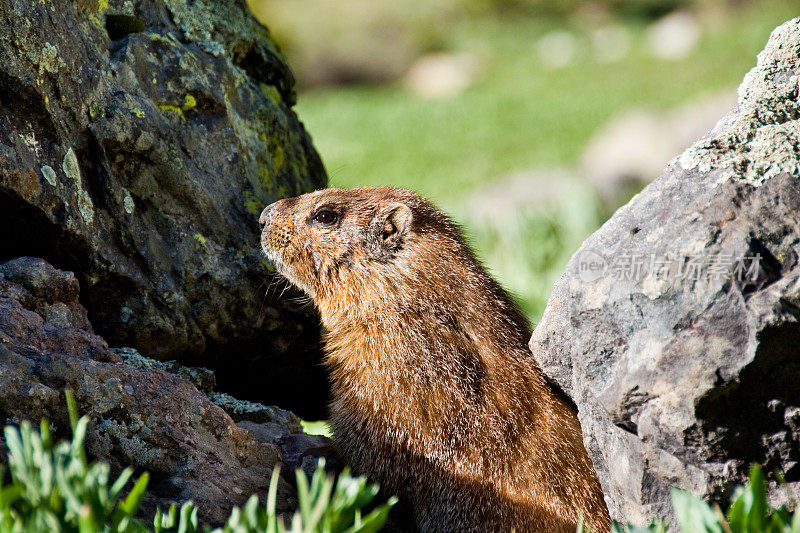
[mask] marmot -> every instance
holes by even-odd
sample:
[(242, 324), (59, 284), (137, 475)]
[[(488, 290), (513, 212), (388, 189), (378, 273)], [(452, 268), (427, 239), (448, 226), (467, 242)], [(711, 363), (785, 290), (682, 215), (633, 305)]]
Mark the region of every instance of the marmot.
[(331, 372), (333, 397), (330, 414), (335, 443), (347, 464), (408, 504), (418, 529), (425, 532), (574, 532), (579, 520), (596, 533), (610, 531), (610, 522), (600, 485), (583, 443), (580, 426), (573, 408), (550, 386), (528, 348), (530, 325), (503, 289), (483, 270), (452, 220), (414, 192), (388, 187), (348, 189), (325, 189), (272, 203), (260, 216), (262, 249), (283, 276), (307, 293), (318, 306), (325, 329), (326, 363)]

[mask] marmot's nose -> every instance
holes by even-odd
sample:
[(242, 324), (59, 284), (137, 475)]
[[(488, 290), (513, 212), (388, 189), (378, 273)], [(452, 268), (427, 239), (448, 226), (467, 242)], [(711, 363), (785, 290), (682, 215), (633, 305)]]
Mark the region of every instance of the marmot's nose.
[(272, 208), (275, 204), (270, 204), (264, 208), (259, 218), (259, 224), (262, 230), (263, 230), (265, 226), (269, 223), (270, 219), (270, 212)]
[(286, 199), (281, 199), (265, 207), (261, 214), (259, 218), (259, 223), (262, 229), (271, 222), (271, 213), (280, 209), (286, 206), (290, 202)]

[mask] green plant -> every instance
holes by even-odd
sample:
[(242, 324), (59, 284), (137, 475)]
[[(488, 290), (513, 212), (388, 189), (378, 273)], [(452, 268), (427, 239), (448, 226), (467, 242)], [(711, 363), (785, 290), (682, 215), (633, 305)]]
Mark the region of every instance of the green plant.
[[(266, 507), (259, 506), (257, 495), (251, 496), (242, 509), (234, 508), (224, 527), (215, 529), (210, 533), (375, 533), (383, 527), (392, 506), (398, 501), (394, 496), (386, 503), (378, 506), (363, 518), (360, 510), (373, 501), (379, 490), (377, 485), (368, 484), (364, 477), (353, 477), (346, 469), (334, 483), (333, 477), (325, 472), (325, 461), (321, 458), (310, 482), (302, 470), (296, 470), (299, 506), (288, 525), (276, 510), (276, 499), (279, 476), (279, 468), (272, 472)], [(155, 518), (155, 532), (177, 531), (181, 533), (195, 533), (197, 529), (196, 510), (191, 502), (186, 502), (178, 512), (176, 504), (172, 506), (166, 515), (158, 511)]]
[(83, 445), (89, 418), (78, 418), (74, 398), (68, 394), (67, 402), (73, 434), (72, 442), (54, 443), (49, 423), (45, 420), (41, 422), (39, 432), (34, 431), (29, 421), (22, 422), (19, 428), (7, 425), (4, 431), (8, 453), (10, 483), (5, 483), (0, 477), (0, 532), (7, 533), (48, 531), (89, 533), (104, 532), (134, 532), (147, 531), (142, 523), (134, 518), (143, 497), (148, 480), (147, 473), (139, 477), (126, 497), (122, 498), (122, 491), (132, 476), (133, 470), (127, 467), (109, 487), (109, 465), (102, 463), (87, 463)]
[(176, 531), (179, 533), (196, 533), (198, 530), (198, 524), (197, 509), (191, 501), (187, 501), (181, 506), (179, 511), (176, 504), (171, 505), (166, 515), (158, 507), (154, 519), (154, 533), (166, 533)]
[[(133, 469), (127, 467), (114, 482), (109, 485), (109, 465), (99, 462), (89, 463), (83, 446), (89, 420), (86, 416), (78, 418), (74, 397), (67, 391), (67, 403), (73, 435), (72, 441), (54, 443), (49, 422), (42, 420), (38, 433), (27, 420), (18, 427), (5, 426), (5, 437), (8, 448), (9, 480), (0, 472), (0, 533), (37, 533), (46, 531), (56, 533), (137, 533), (150, 531), (136, 516), (146, 491), (149, 476), (146, 472), (138, 478), (126, 496), (122, 494), (133, 474)], [(276, 508), (279, 473), (277, 467), (272, 474), (266, 506), (260, 506), (257, 495), (252, 495), (242, 509), (234, 508), (224, 526), (216, 529), (198, 525), (198, 510), (190, 500), (179, 507), (174, 503), (166, 513), (158, 509), (153, 522), (154, 532), (195, 533), (202, 530), (209, 533), (374, 533), (384, 525), (390, 510), (398, 499), (391, 498), (362, 517), (361, 509), (373, 503), (379, 489), (362, 477), (353, 477), (346, 469), (337, 479), (326, 473), (324, 459), (320, 461), (310, 481), (301, 470), (296, 471), (299, 508), (287, 526)]]
[[(8, 479), (0, 470), (0, 533), (74, 532), (79, 533), (115, 532), (138, 533), (150, 531), (136, 516), (146, 490), (149, 475), (142, 473), (125, 496), (124, 491), (134, 472), (128, 467), (109, 485), (109, 465), (102, 463), (88, 463), (84, 448), (84, 440), (89, 420), (86, 416), (79, 418), (73, 395), (67, 392), (67, 403), (73, 435), (72, 441), (54, 443), (49, 422), (42, 420), (38, 433), (27, 420), (18, 427), (6, 426), (4, 431), (8, 454)], [(156, 511), (153, 529), (155, 533), (336, 533), (374, 533), (382, 528), (392, 507), (398, 501), (394, 496), (362, 517), (362, 510), (374, 501), (379, 489), (361, 477), (353, 477), (346, 469), (337, 479), (326, 473), (324, 459), (320, 461), (310, 481), (301, 469), (296, 471), (299, 507), (288, 522), (277, 511), (278, 468), (272, 474), (266, 505), (260, 505), (257, 495), (253, 495), (242, 508), (234, 508), (224, 526), (213, 530), (198, 523), (198, 510), (192, 502), (171, 506), (167, 512)], [(800, 533), (800, 513), (790, 512), (784, 505), (774, 509), (769, 503), (765, 477), (759, 466), (753, 466), (747, 485), (736, 489), (726, 514), (684, 490), (672, 489), (672, 503), (678, 525), (683, 533)], [(666, 533), (667, 525), (654, 519), (647, 527), (612, 523), (612, 533)], [(589, 530), (581, 525), (577, 531), (583, 533)]]
[(769, 503), (766, 480), (760, 467), (756, 465), (751, 468), (749, 481), (745, 486), (737, 488), (733, 495), (732, 502), (725, 516), (718, 507), (712, 507), (700, 499), (685, 491), (678, 489), (672, 490), (672, 501), (678, 523), (684, 532), (723, 533), (800, 533), (800, 513), (792, 513), (784, 505), (774, 509)]
[[(673, 507), (678, 525), (683, 533), (800, 533), (800, 512), (791, 512), (784, 506), (774, 508), (769, 504), (767, 486), (764, 474), (759, 466), (755, 465), (751, 469), (748, 483), (736, 489), (726, 514), (717, 506), (712, 506), (687, 491), (675, 488), (671, 492)], [(666, 531), (666, 524), (654, 520), (648, 527), (641, 527), (614, 523), (611, 533), (662, 533)], [(579, 527), (579, 533), (584, 529)]]

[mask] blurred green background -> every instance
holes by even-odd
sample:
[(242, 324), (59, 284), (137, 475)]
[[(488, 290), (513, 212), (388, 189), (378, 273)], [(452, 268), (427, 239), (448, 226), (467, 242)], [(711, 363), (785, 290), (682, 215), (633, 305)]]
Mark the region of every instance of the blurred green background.
[(666, 163), (704, 133), (735, 104), (735, 88), (754, 63), (773, 28), (800, 13), (796, 0), (706, 1), (605, 0), (596, 2), (524, 0), (403, 0), (392, 3), (363, 0), (250, 0), (252, 10), (268, 27), (287, 56), (298, 81), (298, 111), (326, 165), (332, 186), (391, 185), (414, 189), (435, 202), (462, 224), (483, 262), (517, 298), (534, 323), (541, 316), (553, 283), (581, 242), (634, 193), (657, 176)]

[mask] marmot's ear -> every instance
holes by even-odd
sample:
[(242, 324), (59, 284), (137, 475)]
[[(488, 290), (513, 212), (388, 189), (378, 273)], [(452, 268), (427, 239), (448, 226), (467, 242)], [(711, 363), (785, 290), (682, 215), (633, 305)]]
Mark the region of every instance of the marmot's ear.
[(397, 202), (391, 202), (379, 207), (370, 226), (370, 233), (369, 237), (376, 251), (376, 255), (380, 256), (387, 252), (391, 252), (397, 249), (399, 244), (408, 231), (413, 217), (411, 209), (407, 205)]

